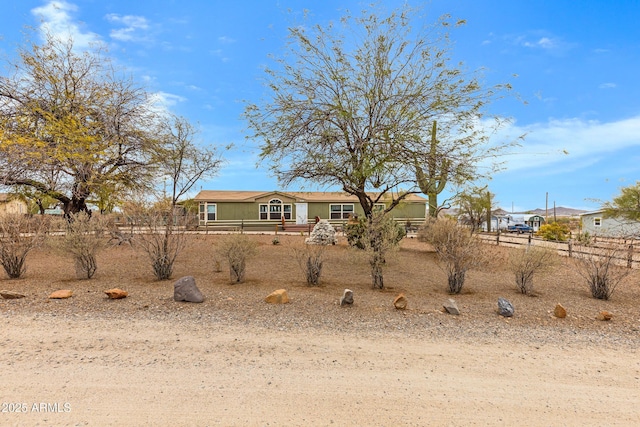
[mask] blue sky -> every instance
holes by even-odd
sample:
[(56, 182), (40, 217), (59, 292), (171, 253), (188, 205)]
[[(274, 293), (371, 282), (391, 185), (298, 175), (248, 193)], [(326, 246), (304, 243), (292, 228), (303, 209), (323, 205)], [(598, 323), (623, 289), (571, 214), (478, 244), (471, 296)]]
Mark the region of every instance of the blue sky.
[[(527, 104), (509, 98), (491, 105), (490, 111), (513, 119), (505, 135), (528, 134), (521, 147), (504, 159), (506, 170), (495, 175), (488, 184), (500, 206), (508, 210), (544, 208), (547, 192), (549, 204), (590, 210), (599, 207), (597, 200), (611, 200), (621, 188), (640, 180), (640, 26), (640, 1), (634, 0), (547, 0), (525, 1), (503, 0), (434, 0), (423, 3), (432, 21), (445, 12), (468, 23), (452, 33), (455, 59), (464, 61), (469, 69), (484, 68), (487, 83), (510, 81)], [(299, 24), (303, 9), (310, 10), (314, 22), (325, 24), (342, 16), (345, 9), (360, 10), (362, 2), (346, 0), (245, 0), (229, 1), (207, 0), (102, 0), (36, 1), (24, 0), (3, 5), (0, 21), (0, 54), (13, 56), (26, 26), (47, 26), (54, 32), (72, 34), (78, 46), (97, 40), (105, 43), (116, 62), (127, 68), (138, 81), (158, 96), (170, 110), (199, 125), (201, 141), (221, 146), (233, 143), (235, 148), (225, 153), (227, 162), (216, 178), (199, 184), (197, 189), (275, 190), (280, 188), (264, 164), (257, 167), (257, 144), (246, 141), (242, 114), (245, 99), (257, 103), (265, 93), (260, 81), (270, 56), (282, 53), (288, 26)], [(403, 1), (381, 1), (389, 9), (401, 5)]]

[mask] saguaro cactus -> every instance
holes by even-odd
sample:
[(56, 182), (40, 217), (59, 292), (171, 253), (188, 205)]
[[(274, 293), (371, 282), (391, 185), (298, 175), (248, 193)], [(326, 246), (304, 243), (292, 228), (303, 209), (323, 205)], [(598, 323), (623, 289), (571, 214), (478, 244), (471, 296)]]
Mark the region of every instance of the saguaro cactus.
[(430, 149), (426, 164), (426, 168), (424, 168), (416, 161), (415, 166), (417, 183), (421, 191), (428, 196), (429, 214), (430, 217), (436, 217), (438, 206), (437, 196), (443, 191), (447, 183), (450, 166), (450, 160), (445, 158), (439, 158), (438, 147), (438, 141), (436, 137), (437, 123), (435, 120), (432, 127)]

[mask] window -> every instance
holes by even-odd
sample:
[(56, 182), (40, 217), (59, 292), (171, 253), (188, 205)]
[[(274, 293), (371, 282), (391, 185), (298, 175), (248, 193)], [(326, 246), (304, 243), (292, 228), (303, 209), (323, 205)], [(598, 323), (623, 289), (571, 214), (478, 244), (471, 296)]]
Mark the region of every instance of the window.
[(260, 220), (279, 220), (283, 218), (288, 220), (291, 219), (292, 213), (292, 204), (284, 204), (281, 200), (277, 199), (271, 199), (268, 204), (263, 204), (259, 205), (259, 216)]
[(601, 219), (600, 217), (596, 217), (593, 219), (593, 223), (594, 227), (600, 227), (601, 225)]
[(386, 209), (386, 205), (383, 203), (375, 203), (373, 207), (373, 212), (382, 212)]
[(354, 214), (354, 204), (330, 204), (330, 219), (347, 219)]
[(205, 202), (201, 202), (199, 206), (199, 222), (215, 221), (217, 218), (217, 205), (215, 204)]

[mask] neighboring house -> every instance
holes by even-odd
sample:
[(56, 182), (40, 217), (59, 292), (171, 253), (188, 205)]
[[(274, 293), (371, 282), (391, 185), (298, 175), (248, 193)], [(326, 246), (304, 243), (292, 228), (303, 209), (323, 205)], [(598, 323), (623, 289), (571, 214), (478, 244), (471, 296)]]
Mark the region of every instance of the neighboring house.
[(0, 193), (0, 215), (5, 214), (28, 214), (27, 204), (22, 200), (7, 193)]
[[(323, 219), (335, 224), (343, 223), (353, 216), (360, 216), (364, 214), (357, 197), (341, 192), (292, 192), (270, 191), (223, 191), (203, 190), (194, 199), (199, 205), (199, 225), (217, 225), (244, 222), (262, 224), (275, 224), (302, 225), (315, 222), (316, 218)], [(415, 224), (424, 222), (426, 214), (427, 200), (417, 195), (412, 194), (392, 210), (392, 214), (396, 220), (405, 222), (408, 220)], [(378, 208), (384, 208), (385, 204), (381, 203)]]
[(580, 215), (581, 223), (581, 232), (596, 236), (621, 237), (640, 236), (640, 222), (634, 221), (630, 221), (618, 218), (605, 218), (603, 209), (598, 211), (587, 212)]
[(529, 225), (533, 230), (535, 232), (539, 231), (540, 227), (540, 226), (545, 224), (545, 219), (543, 216), (536, 214), (526, 214), (528, 215), (524, 215), (524, 224)]

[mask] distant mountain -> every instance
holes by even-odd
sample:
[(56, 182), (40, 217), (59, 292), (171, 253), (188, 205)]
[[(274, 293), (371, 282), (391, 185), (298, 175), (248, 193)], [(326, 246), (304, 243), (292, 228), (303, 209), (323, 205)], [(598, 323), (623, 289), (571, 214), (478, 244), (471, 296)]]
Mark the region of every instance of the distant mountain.
[[(571, 208), (561, 207), (556, 207), (555, 212), (556, 216), (577, 216), (588, 211), (585, 210), (575, 209)], [(542, 208), (535, 208), (537, 209), (521, 212), (517, 212), (517, 214), (534, 214), (543, 216), (547, 215), (552, 216), (554, 213), (554, 208), (549, 208), (548, 211)]]
[[(539, 208), (532, 210), (516, 212), (510, 212), (505, 210), (501, 208), (496, 208), (498, 209), (493, 210), (493, 214), (502, 215), (517, 215), (534, 214), (538, 215), (545, 216), (547, 213), (545, 209)], [(556, 207), (555, 212), (556, 216), (566, 217), (571, 216), (577, 216), (588, 211), (584, 210), (570, 208), (562, 207)], [(458, 214), (458, 210), (455, 208), (451, 208), (441, 211), (445, 214), (454, 216)], [(548, 212), (549, 216), (553, 216), (554, 212), (553, 208), (549, 208)]]

